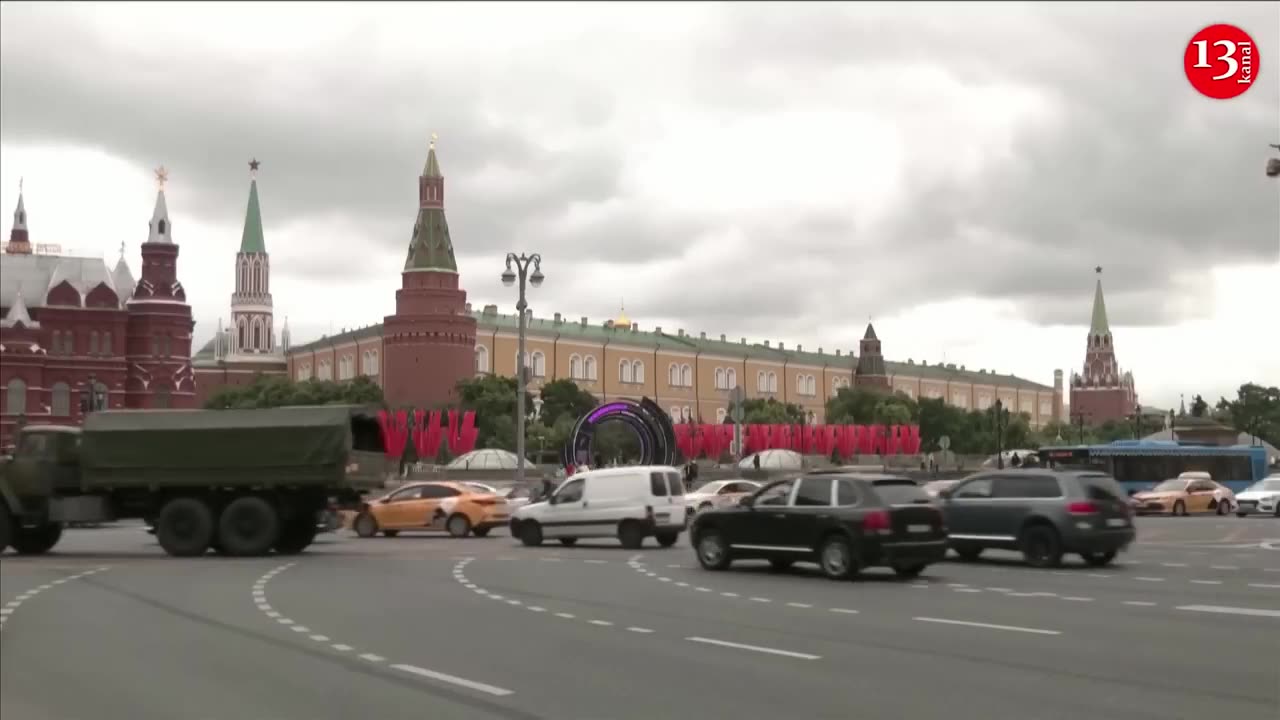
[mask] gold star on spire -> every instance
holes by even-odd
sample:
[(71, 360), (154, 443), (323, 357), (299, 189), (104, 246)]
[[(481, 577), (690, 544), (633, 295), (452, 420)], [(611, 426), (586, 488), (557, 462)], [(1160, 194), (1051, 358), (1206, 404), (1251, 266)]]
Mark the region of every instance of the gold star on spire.
[(249, 162), (249, 166), (251, 173), (251, 178), (256, 178), (256, 174), (261, 163), (256, 158), (252, 158)]
[(1097, 274), (1101, 274), (1103, 269), (1101, 265), (1095, 267), (1095, 273)]
[(433, 132), (430, 137), (429, 149), (434, 149), (436, 143), (438, 139), (438, 135), (434, 132)]
[(126, 249), (126, 244), (122, 241), (120, 244), (120, 259), (123, 260), (125, 255)]
[(163, 190), (168, 178), (168, 171), (162, 164), (154, 171), (160, 189)]

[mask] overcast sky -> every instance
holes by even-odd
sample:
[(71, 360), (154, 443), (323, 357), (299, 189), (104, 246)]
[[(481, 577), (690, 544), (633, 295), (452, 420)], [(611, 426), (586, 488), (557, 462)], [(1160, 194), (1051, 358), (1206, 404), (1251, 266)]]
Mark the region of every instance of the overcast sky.
[[(1276, 288), (1280, 279), (1280, 181), (1263, 176), (1268, 143), (1280, 142), (1280, 4), (677, 4), (590, 5), (4, 4), (0, 10), (0, 196), (6, 233), (22, 176), (32, 239), (116, 256), (123, 241), (135, 273), (154, 199), (153, 167), (169, 167), (168, 201), (200, 344), (228, 314), (252, 155), (262, 160), (259, 184), (277, 315), (288, 315), (296, 343), (391, 313), (416, 209), (416, 183), (432, 131), (438, 133), (450, 226), (468, 298), (512, 313), (515, 297), (498, 282), (505, 251), (541, 251), (548, 281), (529, 298), (535, 312), (603, 320), (625, 309), (642, 326), (850, 350), (872, 316), (889, 357), (991, 368), (1051, 384), (1053, 369), (1081, 366), (1096, 266), (1101, 264), (1120, 365), (1134, 372), (1143, 403), (1177, 405), (1179, 393), (1229, 394), (1244, 380), (1280, 383)], [(1193, 33), (1212, 22), (1233, 22), (1253, 35), (1261, 52), (1258, 84), (1238, 99), (1217, 102), (1198, 95), (1183, 76), (1182, 53)]]

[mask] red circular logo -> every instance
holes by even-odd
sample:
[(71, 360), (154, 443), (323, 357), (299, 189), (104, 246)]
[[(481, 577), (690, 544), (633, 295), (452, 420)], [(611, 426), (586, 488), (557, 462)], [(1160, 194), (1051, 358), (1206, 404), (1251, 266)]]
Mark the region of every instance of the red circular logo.
[(1259, 73), (1260, 61), (1258, 49), (1250, 35), (1238, 27), (1228, 24), (1215, 24), (1202, 29), (1191, 39), (1184, 53), (1184, 67), (1186, 75), (1192, 86), (1203, 95), (1216, 99), (1229, 99), (1239, 96), (1252, 87)]

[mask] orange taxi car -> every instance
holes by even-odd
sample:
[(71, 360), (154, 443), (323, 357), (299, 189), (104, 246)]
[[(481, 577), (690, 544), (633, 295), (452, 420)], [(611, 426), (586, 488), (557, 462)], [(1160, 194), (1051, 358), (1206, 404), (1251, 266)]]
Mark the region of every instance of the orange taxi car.
[(436, 481), (406, 484), (380, 498), (364, 504), (351, 521), (351, 528), (362, 538), (372, 537), (380, 532), (387, 537), (394, 537), (402, 531), (443, 530), (458, 538), (473, 534), (478, 537), (485, 537), (492, 528), (507, 525), (509, 516), (507, 505), (502, 497), (465, 483)]
[(1132, 495), (1130, 501), (1133, 509), (1138, 515), (1167, 513), (1174, 516), (1183, 516), (1195, 513), (1213, 512), (1224, 516), (1234, 509), (1235, 502), (1234, 493), (1228, 488), (1212, 480), (1210, 474), (1203, 472), (1184, 472), (1174, 479), (1165, 480), (1149, 490)]

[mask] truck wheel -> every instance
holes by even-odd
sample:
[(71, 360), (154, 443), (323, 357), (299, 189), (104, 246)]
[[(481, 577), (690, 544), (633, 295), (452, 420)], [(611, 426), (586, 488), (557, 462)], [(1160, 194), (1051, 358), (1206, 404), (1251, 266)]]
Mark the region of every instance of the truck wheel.
[(179, 557), (187, 557), (203, 555), (207, 551), (214, 536), (214, 524), (212, 512), (207, 504), (202, 499), (187, 497), (179, 497), (166, 502), (155, 521), (156, 536), (159, 543), (168, 555)]
[(230, 502), (223, 511), (218, 526), (218, 541), (228, 554), (234, 556), (259, 556), (267, 553), (281, 536), (281, 525), (277, 511), (271, 504), (262, 498), (254, 496), (243, 496)]
[(295, 518), (284, 526), (274, 548), (277, 553), (284, 554), (299, 554), (314, 541), (317, 533), (317, 527), (310, 517), (302, 516), (295, 516)]
[(0, 554), (10, 545), (12, 536), (12, 519), (6, 506), (0, 502)]
[(63, 528), (60, 523), (48, 523), (34, 528), (14, 528), (10, 541), (15, 551), (20, 554), (27, 555), (43, 554), (55, 546), (61, 537)]

